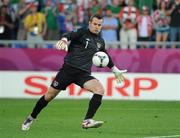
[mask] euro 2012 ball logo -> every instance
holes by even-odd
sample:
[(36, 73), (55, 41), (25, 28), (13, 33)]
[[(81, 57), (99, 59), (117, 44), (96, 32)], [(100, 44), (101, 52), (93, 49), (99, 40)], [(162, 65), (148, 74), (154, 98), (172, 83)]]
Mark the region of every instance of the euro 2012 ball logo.
[(100, 67), (106, 67), (107, 66), (109, 62), (109, 58), (107, 54), (105, 52), (99, 51), (100, 52), (96, 52), (93, 56), (92, 61), (95, 66)]

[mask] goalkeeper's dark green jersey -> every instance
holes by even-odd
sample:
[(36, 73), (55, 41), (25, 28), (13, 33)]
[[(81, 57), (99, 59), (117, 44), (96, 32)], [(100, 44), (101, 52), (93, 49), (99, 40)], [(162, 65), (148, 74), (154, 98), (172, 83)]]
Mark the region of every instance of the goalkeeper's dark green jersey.
[[(68, 65), (85, 71), (90, 72), (91, 72), (92, 60), (93, 55), (97, 52), (100, 51), (106, 52), (107, 53), (105, 49), (105, 43), (103, 39), (100, 35), (94, 34), (89, 31), (89, 29), (85, 29), (81, 28), (76, 31), (72, 32), (65, 33), (62, 37), (63, 37), (67, 38), (70, 43), (68, 47), (68, 52), (64, 59), (64, 63)], [(109, 61), (108, 67), (110, 68), (114, 66), (114, 65), (109, 55), (108, 55), (110, 60)]]

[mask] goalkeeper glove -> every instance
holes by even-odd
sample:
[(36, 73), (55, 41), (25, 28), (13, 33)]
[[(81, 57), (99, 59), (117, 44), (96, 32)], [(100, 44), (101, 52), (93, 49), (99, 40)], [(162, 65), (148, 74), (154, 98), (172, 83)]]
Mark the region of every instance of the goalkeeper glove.
[(55, 49), (62, 50), (68, 51), (68, 42), (67, 38), (63, 37), (62, 39), (57, 42), (55, 46), (57, 48)]
[(120, 70), (115, 66), (111, 68), (113, 73), (114, 73), (116, 80), (117, 83), (122, 83), (120, 82), (124, 81), (125, 77), (124, 79), (123, 73), (126, 73), (128, 71), (126, 70)]

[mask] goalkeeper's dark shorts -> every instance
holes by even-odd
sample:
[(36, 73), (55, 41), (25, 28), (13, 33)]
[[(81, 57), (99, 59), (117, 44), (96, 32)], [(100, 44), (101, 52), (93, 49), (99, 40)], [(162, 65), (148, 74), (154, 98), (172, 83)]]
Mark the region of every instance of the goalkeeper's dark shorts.
[(74, 83), (83, 88), (84, 83), (90, 80), (95, 79), (90, 73), (79, 69), (68, 65), (66, 64), (65, 63), (61, 69), (60, 69), (52, 83), (51, 82), (51, 87), (52, 87), (58, 90), (65, 90), (67, 86), (71, 85), (70, 84)]

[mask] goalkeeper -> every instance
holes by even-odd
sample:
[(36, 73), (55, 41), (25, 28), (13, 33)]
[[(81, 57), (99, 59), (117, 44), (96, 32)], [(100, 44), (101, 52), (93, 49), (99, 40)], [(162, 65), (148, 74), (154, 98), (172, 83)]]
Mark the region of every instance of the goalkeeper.
[[(66, 50), (67, 54), (64, 59), (64, 63), (62, 67), (57, 74), (51, 85), (45, 95), (40, 98), (37, 102), (32, 112), (25, 120), (22, 125), (22, 130), (28, 130), (33, 122), (34, 119), (36, 119), (41, 110), (46, 107), (49, 102), (56, 97), (56, 96), (61, 90), (65, 90), (67, 86), (69, 86), (72, 82), (87, 90), (94, 94), (90, 100), (88, 109), (83, 121), (82, 122), (82, 128), (95, 128), (100, 127), (103, 123), (103, 121), (97, 121), (93, 120), (93, 117), (100, 106), (104, 92), (104, 89), (101, 83), (95, 78), (91, 74), (92, 58), (94, 54), (98, 51), (102, 51), (106, 52), (105, 47), (105, 43), (99, 34), (101, 30), (102, 26), (103, 20), (102, 16), (95, 14), (90, 18), (89, 23), (88, 29), (79, 29), (75, 32), (71, 32), (65, 33), (59, 41), (55, 45), (57, 49), (62, 50)], [(119, 70), (113, 63), (109, 56), (110, 61), (109, 62), (108, 67), (112, 69), (112, 71), (115, 75), (115, 77), (118, 83), (124, 80), (123, 73), (127, 72), (127, 70)], [(70, 41), (69, 46), (67, 45)]]

